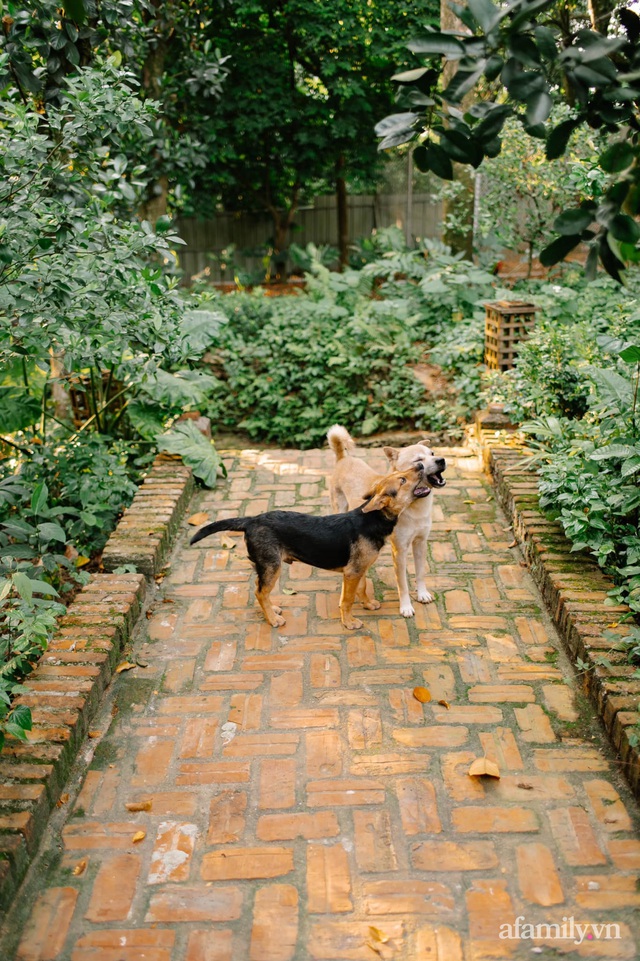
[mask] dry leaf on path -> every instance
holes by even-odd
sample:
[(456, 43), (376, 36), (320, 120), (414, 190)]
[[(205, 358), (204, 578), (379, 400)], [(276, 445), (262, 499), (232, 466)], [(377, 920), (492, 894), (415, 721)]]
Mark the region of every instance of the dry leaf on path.
[(209, 520), (209, 515), (205, 512), (198, 512), (187, 518), (187, 523), (193, 526), (200, 526), (204, 524)]
[(370, 926), (369, 929), (369, 933), (373, 941), (379, 942), (383, 944), (389, 942), (389, 937), (376, 927)]
[(413, 689), (413, 695), (415, 699), (422, 703), (428, 703), (431, 699), (431, 693), (425, 688), (419, 686)]
[(125, 806), (128, 811), (133, 812), (151, 811), (152, 807), (152, 800), (144, 800), (146, 801), (132, 802), (126, 803)]
[(441, 700), (438, 700), (438, 704), (445, 707), (447, 710), (451, 708), (449, 702), (443, 699), (439, 699)]
[(225, 535), (223, 535), (220, 540), (221, 546), (226, 549), (231, 550), (237, 546), (237, 541)]
[(88, 862), (88, 858), (82, 858), (75, 866), (72, 872), (73, 876), (81, 876), (85, 871), (87, 867)]
[(96, 729), (94, 730), (88, 730), (87, 735), (90, 739), (94, 739), (100, 737), (102, 733), (101, 730)]
[(146, 832), (144, 831), (137, 831), (132, 838), (132, 843), (137, 843), (143, 840), (146, 836)]
[(512, 542), (507, 545), (509, 549), (510, 548), (513, 548), (518, 546), (518, 544), (517, 540), (514, 539)]
[(63, 793), (60, 797), (57, 802), (56, 807), (60, 807), (66, 804), (69, 800), (70, 795), (67, 793)]
[(296, 595), (297, 591), (293, 589), (285, 587), (281, 588), (283, 594), (288, 595)]
[(137, 664), (126, 661), (120, 664), (115, 670), (115, 673), (120, 673), (124, 671), (130, 670), (136, 667)]
[(478, 758), (472, 763), (468, 773), (471, 776), (489, 776), (499, 779), (501, 775), (498, 767), (496, 763), (485, 757)]

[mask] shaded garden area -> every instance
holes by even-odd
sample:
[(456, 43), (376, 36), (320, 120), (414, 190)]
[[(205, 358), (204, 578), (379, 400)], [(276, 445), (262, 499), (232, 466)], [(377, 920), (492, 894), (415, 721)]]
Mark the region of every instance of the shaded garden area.
[[(539, 471), (543, 506), (561, 522), (575, 549), (590, 551), (616, 582), (613, 600), (640, 612), (640, 419), (637, 382), (640, 372), (638, 90), (640, 19), (631, 11), (606, 9), (593, 24), (588, 10), (546, 0), (523, 0), (499, 7), (488, 1), (450, 10), (430, 3), (310, 5), (234, 4), (231, 10), (189, 3), (73, 1), (61, 7), (49, 2), (4, 4), (0, 53), (0, 565), (0, 737), (25, 738), (30, 712), (11, 705), (37, 656), (44, 650), (65, 604), (98, 566), (104, 544), (158, 450), (181, 455), (204, 485), (213, 487), (221, 467), (216, 448), (185, 413), (209, 416), (213, 435), (230, 432), (251, 442), (308, 448), (319, 446), (334, 421), (371, 443), (386, 432), (421, 431), (434, 443), (462, 442), (476, 410), (498, 402), (525, 438)], [(237, 291), (224, 294), (204, 282), (182, 287), (176, 215), (216, 212), (266, 211), (272, 219), (260, 276), (238, 278)], [(346, 196), (381, 189), (396, 151), (412, 154), (415, 183), (444, 205), (440, 237), (416, 238), (404, 226), (382, 224), (371, 237), (349, 238)], [(522, 299), (538, 306), (536, 325), (511, 370), (496, 373), (484, 365), (485, 302)], [(295, 247), (295, 212), (316, 194), (336, 195), (335, 244)], [(295, 269), (304, 285), (291, 297), (270, 297), (259, 281), (282, 279)], [(640, 635), (632, 626), (628, 658), (637, 664)]]

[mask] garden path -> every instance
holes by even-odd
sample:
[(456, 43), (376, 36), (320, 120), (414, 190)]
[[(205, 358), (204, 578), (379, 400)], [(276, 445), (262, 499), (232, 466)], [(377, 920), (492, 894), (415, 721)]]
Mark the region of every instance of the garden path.
[[(440, 961), (543, 957), (635, 958), (640, 843), (631, 831), (635, 808), (588, 704), (576, 693), (576, 682), (478, 461), (467, 450), (448, 451), (448, 486), (436, 495), (434, 532), (429, 546), (429, 582), (438, 598), (409, 621), (399, 617), (389, 548), (376, 564), (374, 583), (383, 603), (379, 612), (364, 612), (364, 628), (354, 636), (344, 631), (338, 617), (339, 576), (295, 564), (283, 572), (280, 600), (288, 619), (285, 628), (272, 629), (263, 621), (252, 594), (250, 566), (240, 537), (211, 538), (189, 548), (186, 528), (146, 621), (126, 658), (138, 666), (117, 676), (96, 725), (103, 734), (88, 743), (82, 785), (39, 867), (41, 882), (16, 955), (22, 961), (365, 961), (377, 958)], [(246, 451), (226, 458), (230, 477), (215, 491), (197, 493), (191, 508), (219, 517), (283, 507), (327, 513), (326, 475), (332, 466), (329, 452)], [(470, 762), (484, 754), (499, 764), (501, 780), (468, 776)], [(416, 685), (427, 687), (433, 699), (422, 705), (412, 694)], [(367, 452), (370, 464), (385, 469), (379, 452)]]

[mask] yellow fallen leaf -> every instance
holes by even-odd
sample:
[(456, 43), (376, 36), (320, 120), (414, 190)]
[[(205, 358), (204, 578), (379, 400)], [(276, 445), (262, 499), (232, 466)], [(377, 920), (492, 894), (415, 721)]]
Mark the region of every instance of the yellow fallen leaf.
[(237, 544), (237, 541), (230, 537), (223, 535), (220, 540), (221, 546), (224, 548), (229, 550), (235, 548)]
[(466, 504), (470, 505), (474, 504), (474, 501), (470, 499), (466, 499), (468, 500), (464, 500), (463, 503)]
[(102, 732), (101, 731), (96, 729), (97, 730), (90, 730), (87, 732), (90, 739), (94, 739), (100, 737)]
[(69, 800), (69, 793), (65, 793), (60, 796), (60, 797), (57, 802), (57, 806), (60, 807), (67, 803)]
[(79, 555), (74, 562), (76, 567), (80, 567), (84, 566), (90, 562), (90, 558), (82, 555)]
[(130, 802), (125, 804), (126, 809), (131, 812), (151, 811), (152, 807), (152, 800), (144, 800), (146, 801), (134, 802)]
[(413, 695), (415, 699), (422, 703), (426, 703), (431, 701), (431, 694), (426, 688), (418, 686), (413, 691)]
[(485, 757), (481, 758), (477, 758), (472, 764), (468, 772), (469, 776), (488, 776), (500, 779), (500, 772), (496, 763)]
[(137, 843), (143, 840), (146, 836), (146, 832), (144, 831), (137, 831), (132, 838), (132, 843)]
[(445, 707), (446, 709), (450, 709), (450, 705), (448, 701), (442, 699), (438, 701), (438, 704)]
[(205, 512), (198, 512), (187, 518), (187, 523), (193, 526), (200, 526), (208, 522), (209, 518), (208, 514)]
[(82, 858), (75, 866), (72, 872), (73, 876), (81, 876), (85, 871), (87, 867), (88, 862), (88, 858)]
[(297, 591), (293, 589), (285, 587), (282, 588), (282, 593), (286, 595), (296, 595)]
[(382, 943), (386, 943), (389, 941), (389, 937), (376, 927), (370, 926), (369, 929), (369, 933), (373, 941)]
[(125, 671), (135, 668), (136, 664), (126, 661), (120, 664), (115, 670), (115, 673), (119, 673)]
[(516, 547), (518, 543), (517, 540), (514, 539), (512, 542), (507, 545), (509, 547), (507, 548), (512, 548)]

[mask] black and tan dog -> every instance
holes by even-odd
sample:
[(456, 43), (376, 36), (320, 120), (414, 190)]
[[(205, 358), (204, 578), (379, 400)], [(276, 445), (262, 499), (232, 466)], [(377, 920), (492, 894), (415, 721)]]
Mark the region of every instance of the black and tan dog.
[(392, 532), (401, 512), (415, 500), (429, 493), (429, 486), (421, 482), (423, 468), (420, 464), (405, 471), (388, 474), (374, 484), (368, 494), (364, 504), (348, 512), (323, 517), (287, 511), (270, 511), (252, 517), (224, 519), (204, 526), (191, 539), (192, 544), (214, 533), (228, 530), (243, 531), (249, 556), (257, 571), (256, 597), (268, 622), (275, 627), (285, 624), (280, 608), (274, 608), (269, 597), (279, 576), (282, 563), (290, 563), (295, 560), (320, 568), (343, 572), (343, 580), (340, 607), (342, 624), (349, 630), (362, 627), (362, 622), (353, 617), (351, 611), (356, 596), (361, 597), (368, 607), (375, 609), (380, 606), (377, 601), (366, 602), (365, 587), (366, 573)]

